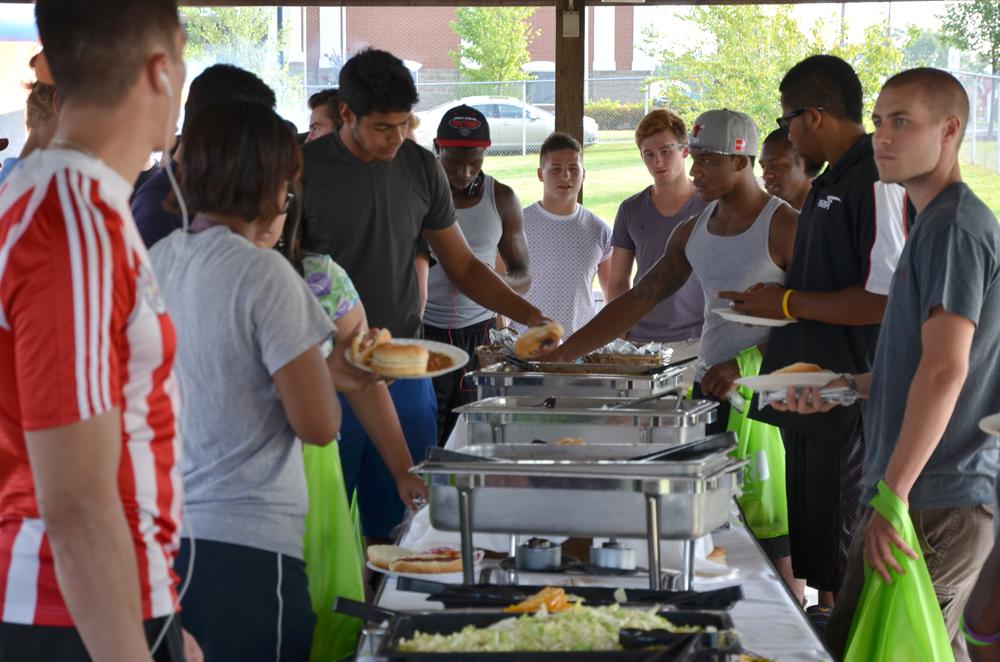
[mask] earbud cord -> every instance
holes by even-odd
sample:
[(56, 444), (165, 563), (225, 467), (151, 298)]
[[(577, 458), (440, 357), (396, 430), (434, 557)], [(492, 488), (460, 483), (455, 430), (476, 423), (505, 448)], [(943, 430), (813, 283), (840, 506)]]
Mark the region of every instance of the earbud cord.
[[(161, 76), (167, 100), (166, 116), (163, 148), (164, 168), (177, 202), (181, 214), (183, 234), (181, 250), (183, 250), (186, 239), (189, 221), (187, 207), (179, 186), (172, 170), (172, 159), (170, 153), (171, 140), (174, 136), (175, 127), (171, 122), (171, 109), (173, 102), (173, 95), (169, 80), (164, 72)], [(190, 525), (187, 526), (190, 545), (190, 552), (185, 579), (177, 595), (172, 613), (168, 616), (162, 629), (150, 649), (150, 656), (153, 657), (165, 638), (180, 606), (181, 601), (189, 588), (192, 579), (196, 552), (196, 544)], [(176, 261), (175, 257), (168, 275), (168, 281), (172, 278)], [(182, 502), (181, 513), (185, 511), (182, 492)], [(184, 399), (184, 392), (181, 388), (181, 399)]]

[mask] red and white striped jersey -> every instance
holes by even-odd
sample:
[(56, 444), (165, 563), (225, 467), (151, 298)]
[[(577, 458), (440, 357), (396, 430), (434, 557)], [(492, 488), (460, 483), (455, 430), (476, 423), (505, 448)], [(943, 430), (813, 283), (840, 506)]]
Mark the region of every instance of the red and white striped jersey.
[(57, 584), (52, 554), (36, 499), (23, 433), (72, 424), (118, 408), (121, 414), (122, 450), (117, 484), (136, 551), (144, 619), (163, 616), (175, 611), (176, 599), (172, 561), (178, 545), (182, 497), (178, 416), (179, 394), (173, 371), (176, 337), (128, 205), (131, 185), (98, 160), (71, 150), (44, 150), (22, 161), (0, 187), (0, 380), (0, 620), (9, 623), (68, 626), (73, 623)]

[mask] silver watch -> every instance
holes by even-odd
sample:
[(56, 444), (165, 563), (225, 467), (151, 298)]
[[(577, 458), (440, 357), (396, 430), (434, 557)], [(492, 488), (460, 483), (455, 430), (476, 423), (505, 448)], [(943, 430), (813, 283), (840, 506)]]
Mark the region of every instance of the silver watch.
[(842, 373), (840, 376), (846, 381), (847, 387), (856, 393), (860, 394), (857, 382), (854, 375), (849, 373)]

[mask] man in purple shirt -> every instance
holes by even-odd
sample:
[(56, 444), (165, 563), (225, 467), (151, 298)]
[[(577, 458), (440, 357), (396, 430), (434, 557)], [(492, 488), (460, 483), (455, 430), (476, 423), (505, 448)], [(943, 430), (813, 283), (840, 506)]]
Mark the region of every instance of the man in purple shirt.
[[(653, 184), (622, 202), (615, 220), (611, 243), (613, 247), (608, 288), (608, 301), (631, 289), (633, 262), (637, 263), (636, 282), (662, 257), (668, 238), (676, 226), (701, 212), (706, 204), (696, 192), (686, 172), (685, 161), (688, 154), (686, 143), (687, 131), (684, 121), (666, 109), (655, 109), (642, 119), (634, 133), (643, 161), (653, 178)], [(627, 333), (627, 339), (643, 342), (686, 340), (700, 335), (704, 319), (704, 296), (698, 278), (692, 274), (685, 284), (673, 295), (660, 303)]]

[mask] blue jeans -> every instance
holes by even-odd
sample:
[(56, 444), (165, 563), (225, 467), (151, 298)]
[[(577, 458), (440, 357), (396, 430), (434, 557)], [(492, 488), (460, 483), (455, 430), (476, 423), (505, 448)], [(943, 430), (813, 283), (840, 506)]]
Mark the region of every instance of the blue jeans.
[[(363, 534), (370, 537), (391, 538), (390, 533), (404, 519), (405, 507), (398, 495), (395, 482), (371, 441), (345, 399), (341, 396), (343, 412), (339, 449), (348, 498), (357, 487)], [(388, 388), (414, 463), (423, 460), (426, 447), (437, 445), (437, 409), (435, 393), (430, 379), (398, 380)]]

